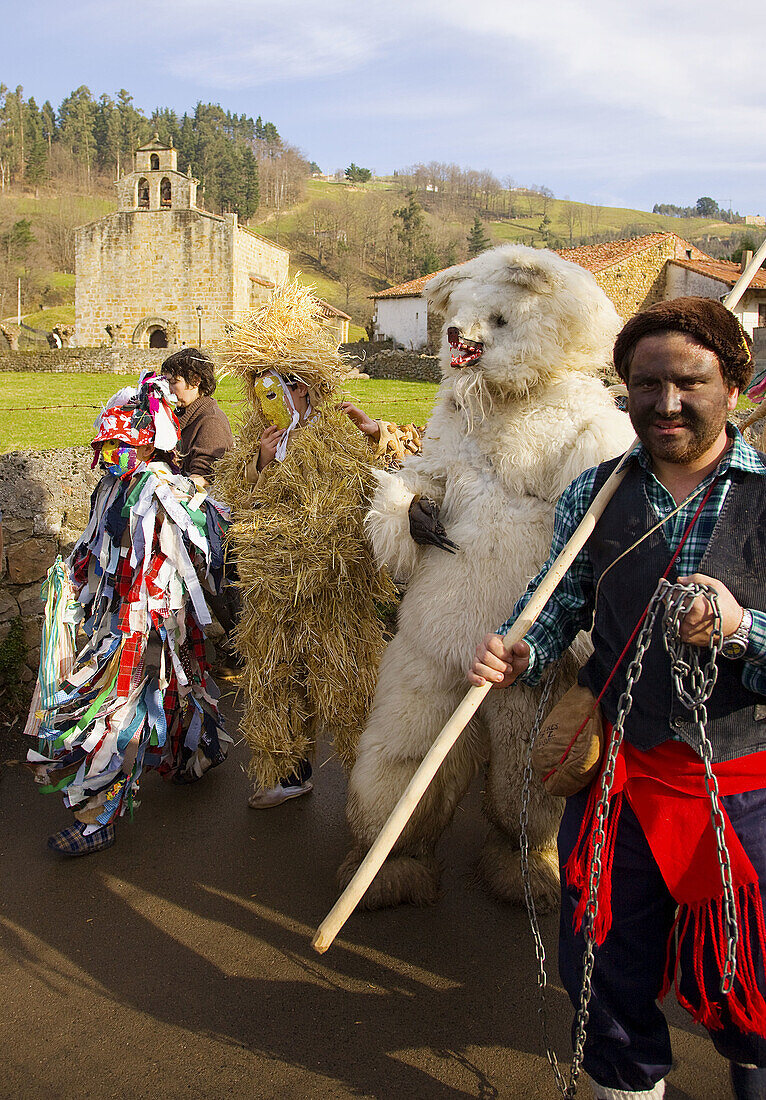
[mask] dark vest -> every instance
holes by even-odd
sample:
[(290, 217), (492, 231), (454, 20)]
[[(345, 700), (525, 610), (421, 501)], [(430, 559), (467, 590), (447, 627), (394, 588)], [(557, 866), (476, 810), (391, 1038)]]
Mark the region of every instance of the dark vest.
[[(722, 509), (697, 571), (722, 581), (742, 606), (766, 611), (766, 477), (734, 469), (729, 472), (731, 483)], [(672, 557), (661, 527), (608, 571), (600, 586), (592, 631), (594, 653), (580, 672), (579, 680), (597, 696)], [(661, 637), (660, 615), (642, 665), (642, 674), (633, 691), (633, 704), (625, 724), (625, 739), (643, 751), (676, 736), (698, 751), (698, 739), (692, 713), (675, 697), (670, 670), (670, 661)], [(717, 681), (707, 705), (707, 731), (716, 761), (725, 761), (766, 748), (766, 698), (750, 691), (741, 683), (742, 661), (719, 657)], [(596, 580), (615, 559), (658, 521), (646, 494), (643, 469), (635, 459), (586, 544)], [(629, 662), (635, 654), (635, 641), (601, 702), (605, 719), (614, 724), (619, 698), (624, 689)], [(597, 492), (617, 463), (613, 461), (600, 465), (593, 494)], [(672, 583), (679, 576), (674, 566), (667, 578)]]

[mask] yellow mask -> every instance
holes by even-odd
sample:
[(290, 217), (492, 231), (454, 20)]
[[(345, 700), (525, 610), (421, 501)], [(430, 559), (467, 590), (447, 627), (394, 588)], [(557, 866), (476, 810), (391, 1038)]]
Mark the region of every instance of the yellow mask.
[(293, 417), (293, 411), (288, 404), (281, 380), (277, 374), (266, 373), (257, 378), (254, 383), (254, 390), (265, 417), (269, 424), (281, 429), (287, 429), (291, 425)]

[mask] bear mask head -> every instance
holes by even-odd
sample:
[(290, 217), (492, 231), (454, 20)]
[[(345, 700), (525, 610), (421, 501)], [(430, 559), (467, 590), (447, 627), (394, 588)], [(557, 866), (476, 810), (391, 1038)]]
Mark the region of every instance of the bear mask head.
[(468, 262), (445, 270), (428, 281), (425, 293), (430, 305), (445, 317), (442, 357), (442, 376), (453, 381), (457, 398), (472, 393), (481, 407), (495, 397), (524, 395), (540, 384), (546, 385), (571, 370), (593, 372), (610, 364), (613, 344), (622, 323), (614, 307), (588, 271), (552, 252), (512, 244), (488, 250)]

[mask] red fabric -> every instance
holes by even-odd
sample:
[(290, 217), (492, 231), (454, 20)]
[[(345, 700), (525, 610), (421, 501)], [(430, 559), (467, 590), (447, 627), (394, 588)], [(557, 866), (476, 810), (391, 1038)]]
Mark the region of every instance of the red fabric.
[[(711, 1028), (721, 1027), (718, 1011), (706, 994), (702, 971), (703, 950), (712, 944), (720, 976), (725, 962), (725, 929), (723, 917), (723, 890), (702, 759), (684, 743), (668, 741), (644, 753), (624, 741), (618, 754), (607, 822), (603, 823), (605, 839), (594, 929), (595, 943), (602, 944), (611, 926), (611, 874), (622, 799), (626, 797), (639, 822), (668, 889), (680, 908), (668, 942), (668, 963), (662, 997), (674, 983), (679, 1001), (698, 1021)], [(766, 1002), (757, 987), (750, 936), (751, 917), (756, 928), (762, 957), (766, 952), (766, 929), (757, 874), (721, 803), (725, 839), (730, 859), (740, 935), (735, 984), (726, 1001), (732, 1017), (741, 1029), (766, 1036)], [(579, 931), (587, 908), (590, 870), (601, 785), (600, 778), (592, 784), (578, 839), (565, 869), (567, 884), (581, 892), (574, 920)], [(721, 796), (766, 788), (766, 751), (713, 765)], [(701, 1002), (695, 1007), (679, 995), (677, 980), (678, 953), (671, 950), (677, 931), (679, 944), (685, 935), (693, 936), (694, 969)], [(605, 732), (609, 742), (613, 731), (607, 724)]]
[(117, 406), (105, 410), (99, 417), (97, 424), (97, 433), (93, 440), (93, 445), (111, 439), (116, 439), (134, 446), (153, 445), (155, 434), (154, 422), (140, 428), (133, 427), (132, 421), (137, 409)]
[(134, 680), (134, 676), (142, 664), (145, 636), (141, 633), (136, 633), (129, 636), (123, 643), (120, 654), (116, 694), (117, 699), (124, 699), (129, 696)]

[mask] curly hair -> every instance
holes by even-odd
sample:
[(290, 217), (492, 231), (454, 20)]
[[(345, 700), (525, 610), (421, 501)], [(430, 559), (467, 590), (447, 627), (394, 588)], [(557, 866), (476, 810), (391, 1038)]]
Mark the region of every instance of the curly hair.
[(166, 376), (176, 378), (183, 378), (186, 383), (192, 387), (197, 386), (201, 395), (206, 396), (212, 395), (215, 391), (217, 384), (215, 376), (215, 366), (211, 358), (202, 351), (194, 347), (184, 347), (164, 360), (161, 371)]

